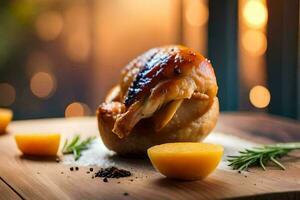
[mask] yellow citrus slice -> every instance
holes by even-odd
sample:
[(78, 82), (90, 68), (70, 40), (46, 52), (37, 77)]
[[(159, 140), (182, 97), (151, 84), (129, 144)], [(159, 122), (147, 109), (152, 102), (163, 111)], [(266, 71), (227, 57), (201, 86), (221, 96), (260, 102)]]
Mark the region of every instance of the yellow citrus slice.
[(159, 172), (168, 177), (171, 178), (186, 180), (193, 180), (202, 179), (206, 177), (215, 170), (222, 157), (224, 149), (221, 145), (212, 144), (204, 143), (200, 143), (182, 142), (180, 143), (168, 143), (160, 145), (154, 146), (148, 149), (148, 155), (153, 165)]
[(49, 156), (53, 156), (57, 154), (60, 142), (60, 134), (56, 133), (50, 133), (48, 134), (41, 133), (37, 134), (16, 134), (15, 136), (15, 140), (18, 147), (20, 151), (24, 154), (28, 155)]
[(12, 110), (8, 109), (1, 109), (0, 107), (0, 135), (5, 133), (6, 131), (6, 129), (8, 125), (11, 121), (13, 116), (13, 114)]

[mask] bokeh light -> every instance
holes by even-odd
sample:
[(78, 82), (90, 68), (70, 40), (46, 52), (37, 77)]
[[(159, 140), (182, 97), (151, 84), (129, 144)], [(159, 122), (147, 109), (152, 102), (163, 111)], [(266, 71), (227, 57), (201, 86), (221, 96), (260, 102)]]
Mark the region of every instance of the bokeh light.
[(265, 25), (267, 21), (268, 15), (266, 7), (261, 1), (257, 0), (248, 0), (245, 5), (243, 11), (243, 16), (248, 26), (252, 27), (253, 28), (261, 28)]
[(66, 10), (65, 15), (65, 19), (66, 25), (64, 31), (64, 47), (66, 54), (71, 61), (78, 62), (84, 62), (88, 58), (90, 54), (91, 42), (89, 28), (89, 15), (88, 10), (84, 4), (79, 3), (72, 6)]
[(242, 47), (249, 53), (256, 56), (260, 56), (262, 55), (266, 52), (267, 46), (267, 40), (265, 34), (260, 31), (252, 30), (247, 30), (242, 36)]
[(208, 20), (209, 16), (209, 13), (207, 5), (205, 4), (203, 0), (190, 0), (187, 6), (186, 13), (185, 17), (186, 17), (187, 22), (192, 26), (202, 26), (206, 24)]
[(90, 114), (91, 112), (90, 108), (86, 104), (79, 102), (74, 102), (70, 104), (66, 107), (65, 112), (65, 116), (66, 118), (75, 117), (85, 116)]
[(28, 77), (30, 77), (38, 71), (49, 72), (51, 72), (52, 64), (50, 59), (48, 55), (45, 53), (41, 51), (34, 51), (30, 53), (27, 59), (26, 66), (26, 73)]
[(15, 89), (11, 84), (5, 83), (0, 83), (0, 106), (9, 106), (13, 104), (16, 98), (16, 93)]
[(88, 37), (85, 33), (81, 31), (77, 31), (72, 34), (70, 34), (68, 38), (66, 40), (66, 44), (65, 49), (68, 56), (72, 61), (80, 62), (84, 61), (88, 58), (90, 51), (90, 41)]
[(63, 27), (63, 18), (59, 12), (53, 11), (47, 11), (38, 16), (36, 22), (35, 21), (35, 26), (37, 34), (42, 40), (49, 41), (56, 39), (62, 31)]
[(30, 88), (33, 94), (38, 97), (41, 98), (48, 98), (55, 92), (56, 88), (56, 80), (54, 76), (52, 74), (44, 72), (39, 72), (35, 74), (34, 74), (30, 82)]
[(257, 85), (250, 90), (250, 94), (249, 95), (250, 101), (252, 105), (258, 108), (264, 108), (268, 106), (270, 102), (271, 98), (271, 95), (269, 91), (266, 87), (259, 85)]

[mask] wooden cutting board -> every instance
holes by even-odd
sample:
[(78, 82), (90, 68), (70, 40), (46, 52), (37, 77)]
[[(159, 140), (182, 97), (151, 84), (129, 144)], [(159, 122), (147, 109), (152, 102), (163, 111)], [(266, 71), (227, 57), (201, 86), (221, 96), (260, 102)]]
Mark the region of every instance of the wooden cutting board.
[[(63, 139), (79, 133), (84, 137), (90, 135), (98, 135), (96, 119), (92, 118), (62, 119), (53, 119), (22, 121), (13, 122), (9, 128), (10, 133), (0, 137), (0, 199), (133, 199), (230, 199), (234, 198), (243, 199), (300, 199), (300, 160), (293, 157), (285, 159), (286, 172), (274, 167), (269, 167), (267, 172), (257, 168), (245, 173), (239, 173), (228, 168), (225, 157), (214, 173), (206, 179), (201, 181), (186, 182), (167, 179), (155, 171), (147, 159), (133, 159), (121, 158), (106, 149), (98, 137), (90, 150), (86, 151), (78, 162), (74, 162), (71, 156), (60, 156), (63, 161), (56, 163), (55, 158), (41, 159), (23, 156), (17, 149), (12, 135), (21, 132), (59, 132), (63, 135)], [(217, 127), (206, 141), (220, 143), (225, 146), (225, 154), (234, 154), (239, 149), (262, 143), (300, 141), (300, 125), (295, 121), (264, 115), (245, 113), (243, 114), (222, 114)], [(98, 170), (100, 167), (113, 165), (133, 171), (133, 176), (127, 178), (111, 179), (106, 183), (99, 178), (92, 179), (92, 174), (87, 173), (90, 167)], [(79, 171), (70, 171), (70, 167), (79, 166)], [(128, 193), (127, 197), (123, 193)]]

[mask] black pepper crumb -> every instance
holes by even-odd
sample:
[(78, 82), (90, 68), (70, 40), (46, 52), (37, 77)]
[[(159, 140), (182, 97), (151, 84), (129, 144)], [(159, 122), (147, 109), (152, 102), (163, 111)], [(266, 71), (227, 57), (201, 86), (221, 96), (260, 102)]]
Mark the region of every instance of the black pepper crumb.
[(94, 176), (92, 176), (92, 179), (94, 179)]
[(246, 174), (244, 177), (247, 178)]
[(133, 179), (130, 179), (131, 182), (133, 182)]
[(91, 173), (93, 170), (93, 168), (88, 169), (90, 170)]
[(61, 174), (64, 174), (64, 172), (61, 172)]
[(75, 169), (72, 167), (70, 167), (70, 171), (73, 171)]
[(89, 171), (85, 172), (88, 174), (91, 172)]
[(106, 176), (103, 180), (103, 182), (108, 182), (108, 178), (107, 180)]
[(79, 167), (76, 166), (75, 169), (77, 172), (79, 169)]
[(59, 163), (60, 161), (60, 159), (58, 158), (56, 158), (56, 162)]
[(126, 192), (123, 193), (124, 196), (128, 196), (129, 194)]
[(119, 169), (115, 167), (110, 167), (108, 168), (102, 168), (97, 172), (95, 173), (95, 177), (99, 177), (114, 178), (118, 178), (131, 176), (131, 172), (123, 169)]
[(241, 171), (240, 170), (237, 172), (241, 174)]
[(117, 184), (120, 184), (120, 182), (117, 182)]

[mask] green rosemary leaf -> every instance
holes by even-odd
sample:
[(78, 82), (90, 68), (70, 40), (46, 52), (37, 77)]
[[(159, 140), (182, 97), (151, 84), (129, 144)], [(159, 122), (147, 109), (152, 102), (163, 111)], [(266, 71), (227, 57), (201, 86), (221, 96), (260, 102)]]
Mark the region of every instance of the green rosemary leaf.
[(75, 135), (69, 144), (68, 141), (69, 140), (66, 140), (63, 148), (63, 153), (65, 154), (74, 152), (73, 151), (73, 147), (76, 146), (77, 143), (80, 139), (80, 135), (76, 135), (76, 137)]
[(81, 150), (79, 149), (74, 149), (73, 153), (74, 157), (74, 160), (77, 161), (81, 156)]
[(285, 170), (285, 166), (278, 161), (277, 159), (287, 155), (290, 151), (296, 150), (300, 150), (300, 142), (295, 142), (297, 143), (281, 143), (256, 147), (249, 149), (245, 149), (238, 152), (240, 154), (232, 156), (228, 156), (228, 160), (229, 164), (228, 165), (232, 167), (232, 169), (241, 171), (246, 170), (250, 167), (255, 166), (259, 166), (264, 170), (266, 170), (265, 164), (266, 164), (270, 161), (272, 162), (282, 169)]
[(262, 170), (266, 170), (266, 168), (264, 164), (263, 157), (263, 155), (261, 155), (260, 158), (260, 166), (264, 169)]
[(76, 145), (77, 143), (80, 139), (80, 135), (75, 135), (75, 136), (71, 141), (69, 145), (70, 148)]
[(281, 163), (274, 158), (272, 157), (270, 157), (271, 162), (272, 161), (277, 165), (284, 170), (286, 169)]
[(63, 152), (65, 150), (68, 143), (68, 139), (66, 139), (63, 146)]
[(93, 141), (96, 137), (89, 137), (81, 141), (80, 139), (80, 135), (75, 135), (69, 144), (67, 139), (66, 138), (63, 148), (62, 153), (65, 154), (73, 154), (74, 158), (75, 161), (79, 159), (81, 157), (81, 153), (83, 150), (87, 150), (90, 146)]

